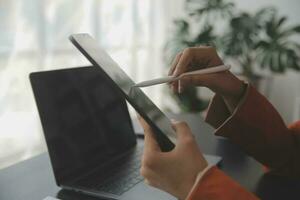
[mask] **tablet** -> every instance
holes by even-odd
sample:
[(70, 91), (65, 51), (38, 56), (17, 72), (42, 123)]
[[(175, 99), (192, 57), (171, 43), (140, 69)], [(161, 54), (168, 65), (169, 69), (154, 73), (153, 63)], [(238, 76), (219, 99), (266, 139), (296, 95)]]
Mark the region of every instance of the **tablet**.
[(103, 49), (97, 44), (98, 42), (88, 34), (83, 33), (81, 34), (74, 34), (69, 37), (70, 40), (79, 51), (96, 67), (102, 72), (121, 93), (125, 98), (132, 106), (145, 120), (149, 124), (153, 130), (156, 139), (159, 145), (161, 150), (165, 152), (170, 151), (175, 147), (174, 143), (169, 139), (175, 137), (176, 133), (174, 131), (172, 127), (171, 121), (166, 116), (147, 96), (140, 88), (134, 87), (135, 83)]

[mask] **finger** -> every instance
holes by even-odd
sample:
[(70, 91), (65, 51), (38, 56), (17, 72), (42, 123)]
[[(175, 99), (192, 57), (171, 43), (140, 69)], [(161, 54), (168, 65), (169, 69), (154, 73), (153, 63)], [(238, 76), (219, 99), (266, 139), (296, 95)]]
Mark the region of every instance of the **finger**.
[[(188, 48), (184, 50), (177, 64), (173, 73), (174, 76), (177, 76), (189, 70), (191, 66), (191, 63), (194, 63), (194, 59), (197, 65), (196, 68), (202, 68), (215, 66), (223, 63), (217, 55), (214, 48), (210, 47), (198, 47), (196, 48)], [(178, 81), (176, 81), (172, 83), (173, 91), (176, 93), (183, 90), (184, 86), (180, 85)], [(211, 58), (214, 57), (214, 59)]]
[(217, 54), (215, 49), (211, 47), (205, 46), (207, 47), (193, 47), (185, 49), (176, 67), (175, 73), (173, 74), (177, 76), (189, 70), (189, 65), (192, 63), (197, 64), (197, 68), (200, 68), (211, 67), (223, 64), (222, 60), (221, 60)]
[(178, 93), (179, 90), (178, 85), (179, 87), (179, 82), (177, 81), (175, 81), (171, 83), (171, 88), (173, 92), (174, 93)]
[(145, 131), (144, 134), (145, 135), (144, 142), (144, 148), (145, 152), (161, 152), (160, 148), (155, 138), (154, 137), (152, 130), (153, 129), (149, 129), (152, 131)]
[(181, 53), (177, 54), (174, 60), (170, 69), (168, 73), (169, 76), (173, 75), (173, 71), (174, 72), (179, 61), (182, 55), (182, 51)]
[(183, 89), (181, 80), (179, 80), (178, 83), (178, 92), (181, 93), (183, 92)]
[(178, 120), (174, 119), (170, 119), (171, 123), (173, 124), (179, 122)]
[(146, 166), (142, 164), (141, 168), (140, 169), (140, 175), (144, 177), (144, 178), (148, 180), (151, 179), (149, 180), (153, 180), (157, 179), (157, 173), (156, 175), (155, 170), (153, 170), (147, 166)]
[(183, 88), (190, 86), (205, 86), (206, 81), (208, 81), (206, 75), (191, 75), (184, 77), (180, 80), (180, 82), (181, 85), (179, 85)]
[(220, 72), (216, 73), (207, 74), (195, 75), (191, 75), (184, 77), (180, 80), (182, 89), (184, 90), (184, 88), (191, 86), (197, 86), (206, 87), (212, 89), (212, 91), (216, 84), (216, 83), (220, 81), (221, 73), (225, 73), (223, 72)]
[(144, 179), (145, 184), (146, 184), (152, 187), (159, 188), (159, 185), (154, 182), (149, 180), (150, 179)]
[(156, 151), (160, 151), (160, 148), (154, 136), (153, 130), (152, 129), (146, 121), (141, 117), (139, 119), (140, 123), (142, 126), (144, 130), (144, 137), (145, 135), (144, 144), (144, 150), (147, 151), (151, 151), (149, 152)]
[[(183, 53), (182, 52), (178, 54), (175, 59), (170, 70), (169, 71), (168, 75), (171, 76), (169, 75), (173, 75), (177, 65)], [(171, 88), (174, 93), (177, 93), (178, 92), (178, 88), (177, 81), (170, 83)]]
[(176, 66), (175, 65), (175, 70), (173, 74), (175, 76), (177, 76), (187, 71), (188, 66), (191, 61), (193, 51), (192, 48), (188, 48), (186, 49), (185, 49), (180, 57), (180, 58)]
[(182, 122), (182, 121), (180, 122), (176, 122), (172, 124), (175, 131), (176, 132), (178, 141), (181, 141), (189, 138), (193, 138), (193, 136), (191, 130), (186, 122)]
[(137, 116), (140, 123), (143, 129), (145, 130), (150, 128), (149, 124), (137, 113)]
[[(174, 76), (178, 76), (183, 73), (187, 71), (188, 71), (188, 67), (191, 61), (192, 53), (192, 48), (188, 48), (186, 49), (185, 49), (180, 57), (173, 73)], [(180, 86), (179, 81), (174, 81), (172, 84), (174, 94), (175, 93), (181, 92), (181, 90)]]
[(145, 184), (147, 184), (154, 187), (159, 187), (160, 185), (161, 180), (161, 176), (160, 171), (151, 170), (150, 168), (145, 167), (141, 167), (140, 172), (141, 176), (145, 177), (144, 178)]
[(136, 114), (137, 119), (140, 120), (140, 118), (142, 118), (138, 112), (135, 112)]

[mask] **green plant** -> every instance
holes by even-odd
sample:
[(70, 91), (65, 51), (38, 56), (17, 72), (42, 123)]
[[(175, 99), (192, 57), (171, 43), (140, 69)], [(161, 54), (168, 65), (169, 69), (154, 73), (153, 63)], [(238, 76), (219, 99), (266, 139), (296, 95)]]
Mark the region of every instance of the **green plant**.
[(242, 68), (242, 74), (247, 77), (251, 78), (254, 74), (253, 70), (255, 63), (255, 53), (256, 49), (255, 48), (261, 36), (261, 32), (264, 28), (264, 25), (268, 19), (275, 11), (273, 8), (264, 8), (253, 14), (242, 12), (233, 17), (229, 21), (229, 28), (224, 35), (220, 36), (220, 47), (227, 58), (232, 58), (239, 63)]
[(291, 40), (290, 36), (299, 33), (299, 26), (288, 28), (284, 27), (287, 17), (278, 17), (277, 11), (273, 8), (264, 8), (252, 15), (244, 12), (236, 16), (231, 19), (229, 29), (221, 38), (220, 46), (225, 56), (233, 59), (239, 63), (242, 69), (242, 74), (250, 79), (256, 75), (254, 70), (256, 65), (266, 69), (268, 67), (271, 72), (279, 73), (284, 71), (289, 68), (293, 68), (300, 71), (299, 64), (299, 45)]
[[(272, 7), (263, 8), (254, 13), (242, 12), (237, 9), (233, 3), (222, 0), (186, 0), (185, 6), (187, 14), (186, 18), (176, 20), (174, 23), (175, 29), (174, 33), (165, 46), (165, 59), (169, 66), (175, 55), (187, 47), (202, 45), (210, 45), (215, 46), (219, 50), (226, 62), (234, 61), (238, 63), (241, 69), (241, 74), (246, 77), (250, 82), (258, 76), (259, 67), (275, 73), (282, 73), (289, 69), (300, 70), (300, 59), (299, 54), (300, 48), (300, 44), (292, 40), (292, 36), (300, 33), (300, 25), (290, 27), (286, 25), (287, 19), (285, 16), (279, 16), (277, 10)], [(176, 95), (174, 96), (179, 105), (185, 102), (185, 107), (189, 106), (186, 102), (195, 102), (195, 99), (200, 102), (204, 102), (198, 97), (197, 92), (182, 94), (180, 98)], [(220, 32), (217, 31), (220, 21), (225, 28)], [(194, 106), (189, 108), (183, 108), (187, 111), (200, 111), (194, 110)], [(190, 29), (196, 29), (196, 34)]]
[(292, 68), (296, 70), (300, 70), (299, 56), (300, 44), (288, 39), (293, 35), (300, 33), (300, 26), (295, 26), (286, 28), (284, 27), (286, 23), (287, 17), (278, 17), (277, 15), (273, 15), (271, 19), (265, 24), (265, 36), (260, 39), (256, 44), (255, 48), (257, 52), (257, 58), (259, 63), (262, 68), (270, 67), (271, 71), (281, 73), (285, 71), (288, 67)]

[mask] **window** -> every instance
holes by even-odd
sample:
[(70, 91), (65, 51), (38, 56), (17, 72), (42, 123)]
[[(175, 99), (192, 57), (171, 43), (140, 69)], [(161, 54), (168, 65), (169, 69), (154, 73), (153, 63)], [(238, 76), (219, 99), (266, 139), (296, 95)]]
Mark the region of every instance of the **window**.
[[(75, 0), (29, 0), (25, 1), (17, 0), (2, 0), (0, 4), (0, 87), (0, 168), (8, 165), (19, 160), (25, 159), (46, 149), (45, 147), (39, 120), (28, 77), (30, 72), (44, 70), (89, 65), (88, 61), (74, 48), (68, 40), (68, 36), (72, 33), (87, 32), (94, 36), (100, 43), (135, 81), (139, 81), (160, 76), (165, 71), (161, 59), (161, 48), (163, 44), (166, 22), (169, 16), (166, 11), (170, 9), (166, 1), (154, 0), (91, 0), (87, 1)], [(161, 87), (154, 87), (146, 90), (157, 104), (161, 98)]]

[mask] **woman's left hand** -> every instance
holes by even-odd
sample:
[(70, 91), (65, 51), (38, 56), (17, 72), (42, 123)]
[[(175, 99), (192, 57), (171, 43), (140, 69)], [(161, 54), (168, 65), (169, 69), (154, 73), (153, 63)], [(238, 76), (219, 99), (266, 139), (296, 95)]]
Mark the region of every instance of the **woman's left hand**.
[(140, 117), (139, 120), (144, 129), (145, 139), (144, 152), (142, 160), (142, 166), (140, 170), (141, 174), (145, 179), (146, 183), (152, 186), (165, 191), (180, 199), (185, 199), (192, 187), (196, 179), (197, 174), (201, 171), (208, 165), (207, 162), (200, 151), (188, 125), (184, 122), (177, 122), (173, 123), (173, 127), (177, 135), (177, 143), (175, 148), (169, 152), (162, 152), (156, 140), (155, 140), (153, 131), (149, 125)]

